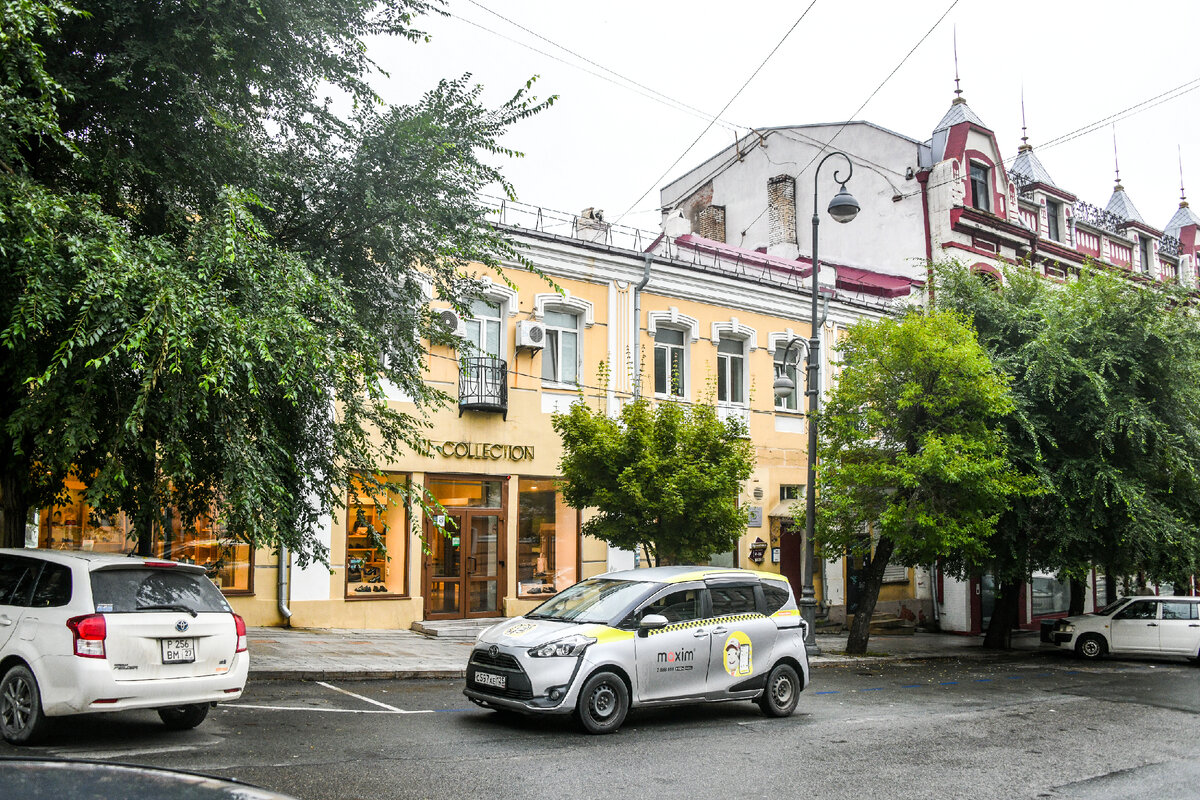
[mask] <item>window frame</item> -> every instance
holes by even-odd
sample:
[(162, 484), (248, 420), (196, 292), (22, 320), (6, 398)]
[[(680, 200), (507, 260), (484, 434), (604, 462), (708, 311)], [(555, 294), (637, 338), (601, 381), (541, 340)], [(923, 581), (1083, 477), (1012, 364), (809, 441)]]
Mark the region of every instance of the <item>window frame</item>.
[[(749, 380), (748, 341), (745, 337), (722, 334), (717, 341), (717, 402), (722, 405), (744, 408), (749, 404), (748, 384)], [(740, 380), (739, 386), (741, 399), (732, 399), (733, 381), (735, 369)], [(735, 344), (741, 349), (737, 354), (721, 352), (721, 345), (727, 342)], [(722, 378), (724, 380), (727, 397), (721, 398)], [(740, 366), (733, 363), (734, 358), (740, 361)]]
[[(686, 399), (688, 395), (689, 359), (688, 330), (680, 326), (669, 324), (659, 324), (653, 334), (654, 342), (653, 377), (654, 395), (659, 398), (680, 400)], [(664, 378), (664, 386), (667, 391), (659, 392), (659, 376), (658, 354), (661, 348), (666, 354), (665, 368), (669, 369)], [(677, 378), (677, 385), (670, 370), (671, 364), (671, 350), (679, 350), (679, 372)], [(679, 333), (680, 344), (658, 342), (659, 332)], [(669, 390), (678, 388), (678, 394)]]
[[(583, 333), (584, 317), (577, 309), (571, 308), (549, 306), (543, 310), (542, 321), (546, 331), (546, 344), (542, 351), (542, 385), (547, 386), (577, 388), (579, 384), (583, 362)], [(563, 381), (562, 376), (562, 333), (573, 333), (575, 337), (575, 376), (573, 380)], [(552, 313), (573, 316), (575, 323), (574, 328), (551, 324), (547, 319), (547, 315)], [(546, 377), (546, 369), (551, 353), (551, 338), (556, 341), (558, 359), (553, 362), (552, 377)]]
[(1047, 238), (1056, 242), (1062, 243), (1060, 218), (1061, 212), (1061, 203), (1048, 197), (1046, 200), (1047, 224)]
[(970, 161), (968, 167), (968, 180), (971, 190), (971, 206), (976, 209), (991, 213), (992, 209), (991, 184), (991, 168), (982, 162)]

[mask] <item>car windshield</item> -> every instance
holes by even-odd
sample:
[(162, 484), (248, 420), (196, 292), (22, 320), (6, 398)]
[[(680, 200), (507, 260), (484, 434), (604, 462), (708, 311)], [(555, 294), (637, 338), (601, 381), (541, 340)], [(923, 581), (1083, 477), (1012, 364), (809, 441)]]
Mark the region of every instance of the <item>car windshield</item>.
[(524, 616), (533, 619), (552, 619), (576, 622), (588, 622), (605, 623), (624, 612), (628, 607), (646, 595), (656, 584), (639, 581), (627, 581), (599, 578), (582, 581), (564, 590)]
[(162, 567), (137, 567), (129, 568), (96, 570), (90, 573), (95, 610), (99, 613), (124, 613), (174, 610), (187, 613), (206, 612), (227, 612), (231, 610), (220, 591), (204, 574)]
[(1099, 609), (1095, 612), (1097, 615), (1108, 616), (1113, 613), (1126, 602), (1128, 598), (1122, 597)]

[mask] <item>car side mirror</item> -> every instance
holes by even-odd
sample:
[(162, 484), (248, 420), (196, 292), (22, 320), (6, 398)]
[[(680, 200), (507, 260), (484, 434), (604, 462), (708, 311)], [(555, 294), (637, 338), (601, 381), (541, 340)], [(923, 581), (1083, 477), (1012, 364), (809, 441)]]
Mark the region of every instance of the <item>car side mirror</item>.
[(645, 638), (651, 630), (659, 629), (664, 627), (669, 624), (669, 620), (664, 616), (657, 614), (648, 614), (639, 621), (638, 631), (638, 635)]

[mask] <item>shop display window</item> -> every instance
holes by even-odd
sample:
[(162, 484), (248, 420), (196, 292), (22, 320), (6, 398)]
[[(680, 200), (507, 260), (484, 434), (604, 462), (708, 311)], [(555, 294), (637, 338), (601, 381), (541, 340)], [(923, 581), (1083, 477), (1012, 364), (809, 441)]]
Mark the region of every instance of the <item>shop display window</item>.
[[(404, 503), (392, 492), (378, 500), (384, 508), (381, 515), (374, 501), (351, 495), (348, 500), (346, 515), (346, 544), (345, 557), (346, 597), (351, 598), (374, 598), (406, 594), (406, 547), (407, 515)], [(387, 479), (391, 482), (405, 483), (408, 476), (397, 476)]]
[(561, 493), (556, 490), (554, 479), (521, 478), (519, 482), (519, 500), (517, 565), (518, 597), (534, 599), (555, 593), (577, 582), (577, 572), (579, 516), (576, 510), (566, 505)]
[[(191, 530), (186, 530), (174, 509), (166, 508), (155, 536), (152, 550), (154, 557), (202, 565), (213, 582), (227, 594), (252, 592), (252, 555), (250, 546), (227, 537), (222, 527), (210, 517), (200, 517)], [(84, 495), (85, 487), (79, 481), (69, 480), (66, 485), (66, 502), (39, 511), (39, 548), (127, 554), (136, 553), (137, 545), (131, 518), (123, 513), (109, 515), (98, 512), (85, 502)]]

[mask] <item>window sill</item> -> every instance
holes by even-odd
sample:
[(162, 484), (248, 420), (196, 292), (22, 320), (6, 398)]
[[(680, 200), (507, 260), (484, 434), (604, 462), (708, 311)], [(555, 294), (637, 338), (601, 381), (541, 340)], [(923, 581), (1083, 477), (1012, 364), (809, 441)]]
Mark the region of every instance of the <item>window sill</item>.
[(578, 393), (581, 387), (577, 384), (571, 383), (564, 383), (548, 381), (543, 380), (541, 387), (543, 391), (547, 391)]

